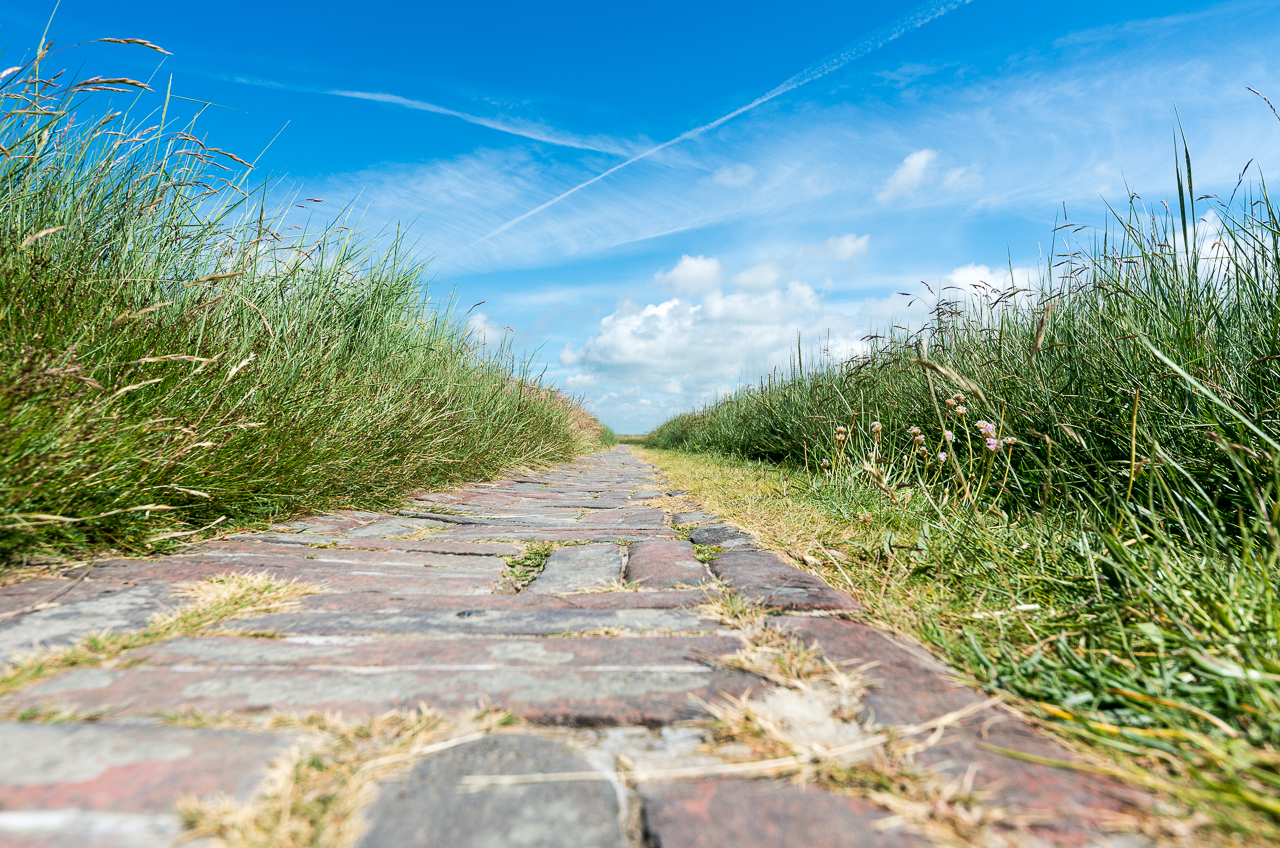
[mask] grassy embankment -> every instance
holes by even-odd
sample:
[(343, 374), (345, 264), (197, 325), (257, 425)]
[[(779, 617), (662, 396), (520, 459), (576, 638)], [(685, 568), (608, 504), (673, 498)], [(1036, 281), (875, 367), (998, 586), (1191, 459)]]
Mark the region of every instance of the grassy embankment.
[(170, 100), (147, 118), (91, 112), (102, 89), (128, 93), (142, 84), (119, 80), (72, 84), (50, 72), (54, 60), (44, 55), (0, 83), (0, 473), (0, 568), (36, 550), (147, 549), (175, 533), (259, 523), (308, 510), (393, 503), (408, 490), (491, 476), (503, 468), (567, 459), (607, 436), (576, 401), (538, 383), (508, 351), (479, 348), (447, 305), (425, 299), (425, 266), (409, 257), (397, 238), (380, 251), (344, 226), (300, 227), (269, 204), (267, 185), (248, 190), (246, 163), (196, 138), (193, 125), (169, 121)]
[[(1161, 789), (1226, 830), (1270, 840), (1280, 837), (1280, 349), (1280, 216), (1261, 187), (1244, 201), (1195, 199), (1189, 157), (1179, 169), (1179, 208), (1133, 208), (1109, 231), (1050, 262), (1039, 292), (998, 292), (939, 303), (923, 330), (873, 339), (871, 352), (847, 362), (802, 363), (655, 430), (648, 445), (685, 453), (661, 455), (678, 484), (711, 499), (855, 594), (873, 616), (925, 641), (985, 686), (1017, 695), (1035, 714), (1107, 756), (1131, 780)], [(1202, 215), (1211, 210), (1224, 224), (1210, 233)]]

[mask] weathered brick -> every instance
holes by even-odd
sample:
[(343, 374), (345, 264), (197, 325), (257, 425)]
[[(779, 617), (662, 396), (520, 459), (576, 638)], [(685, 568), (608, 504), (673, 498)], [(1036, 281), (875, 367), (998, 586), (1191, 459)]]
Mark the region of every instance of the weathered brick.
[(524, 591), (532, 594), (555, 593), (567, 593), (617, 582), (621, 577), (626, 558), (621, 547), (615, 544), (589, 544), (559, 548), (551, 552), (542, 571)]
[(619, 627), (635, 634), (664, 631), (715, 630), (715, 623), (701, 620), (691, 611), (665, 609), (565, 609), (491, 610), (465, 608), (445, 611), (414, 611), (386, 609), (362, 613), (348, 610), (266, 615), (242, 620), (235, 625), (250, 631), (277, 631), (293, 637), (374, 636), (381, 638), (436, 638), (468, 635), (545, 636)]
[(0, 810), (46, 810), (66, 808), (134, 812), (168, 812), (182, 794), (222, 794), (243, 801), (254, 795), (269, 760), (288, 745), (287, 737), (237, 731), (73, 723), (44, 724), (0, 722), (0, 746), (6, 753), (0, 760)]
[(604, 525), (634, 527), (646, 527), (661, 528), (666, 526), (666, 515), (663, 511), (655, 509), (630, 507), (626, 509), (617, 509), (593, 512), (579, 519), (579, 525)]
[(739, 548), (754, 550), (757, 546), (756, 541), (749, 535), (735, 528), (722, 524), (705, 524), (694, 528), (690, 533), (691, 542), (698, 545), (716, 546), (724, 549)]
[(109, 628), (118, 631), (142, 628), (151, 617), (170, 607), (174, 596), (173, 587), (168, 583), (149, 582), (141, 585), (123, 586), (116, 584), (110, 588), (96, 587), (98, 591), (94, 596), (73, 600), (60, 599), (58, 605), (0, 621), (0, 665), (21, 655), (70, 643), (91, 632)]
[(741, 646), (738, 636), (646, 636), (631, 638), (581, 637), (573, 639), (463, 638), (417, 641), (380, 641), (362, 644), (298, 644), (281, 640), (234, 637), (181, 638), (133, 652), (130, 667), (74, 670), (38, 683), (0, 701), (0, 706), (19, 707), (52, 703), (117, 709), (124, 715), (193, 706), (204, 711), (281, 709), (286, 711), (335, 710), (358, 716), (425, 704), (451, 712), (469, 709), (486, 699), (531, 721), (558, 724), (660, 724), (706, 716), (696, 700), (739, 695), (760, 682), (753, 675), (708, 667), (698, 658), (730, 653)]
[(695, 558), (691, 543), (683, 540), (651, 540), (628, 545), (627, 555), (626, 580), (638, 582), (645, 589), (664, 589), (679, 585), (689, 586), (698, 584), (711, 577), (705, 565)]
[(819, 578), (785, 562), (772, 552), (736, 548), (720, 555), (710, 563), (711, 571), (735, 589), (743, 597), (780, 609), (805, 610), (858, 610), (856, 602), (847, 594), (832, 588)]
[(333, 592), (305, 597), (299, 602), (302, 609), (366, 612), (384, 610), (467, 610), (471, 609), (500, 610), (576, 609), (587, 610), (646, 609), (675, 609), (694, 606), (705, 600), (705, 593), (699, 589), (647, 592), (607, 592), (561, 595), (536, 594), (500, 595), (478, 594), (453, 595), (441, 594), (408, 594), (397, 592), (394, 587), (370, 587), (355, 589), (345, 586), (341, 593)]
[(710, 780), (688, 783), (642, 784), (647, 827), (654, 842), (664, 848), (859, 848), (915, 848), (929, 843), (901, 830), (878, 831), (874, 822), (890, 815), (885, 810), (863, 800), (779, 782), (747, 780)]
[(376, 802), (366, 812), (369, 828), (358, 848), (434, 848), (441, 845), (462, 848), (496, 848), (515, 845), (524, 848), (624, 848), (617, 793), (609, 782), (555, 783), (496, 788), (465, 794), (456, 789), (462, 778), (471, 775), (549, 773), (592, 770), (588, 762), (552, 740), (528, 736), (504, 735), (490, 737), (428, 757), (401, 780), (384, 785)]

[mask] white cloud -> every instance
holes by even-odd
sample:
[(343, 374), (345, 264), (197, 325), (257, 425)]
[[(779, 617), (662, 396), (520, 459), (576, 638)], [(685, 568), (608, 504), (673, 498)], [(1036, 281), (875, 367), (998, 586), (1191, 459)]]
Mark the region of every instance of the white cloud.
[(963, 190), (981, 187), (983, 178), (968, 166), (947, 170), (943, 180), (943, 185), (947, 188), (953, 190)]
[(760, 291), (772, 288), (782, 276), (783, 272), (777, 261), (769, 261), (751, 267), (733, 277), (733, 281), (738, 289), (746, 291)]
[(992, 268), (984, 264), (970, 263), (954, 269), (942, 278), (941, 286), (933, 285), (931, 293), (921, 285), (920, 301), (932, 304), (939, 299), (950, 301), (996, 300), (1006, 298), (1010, 289), (1017, 289), (1017, 300), (1024, 300), (1040, 289), (1041, 271), (1036, 267), (1015, 266), (1012, 270), (1012, 276), (1008, 267)]
[[(322, 214), (359, 194), (369, 205), (368, 221), (416, 220), (423, 254), (435, 255), (437, 272), (452, 275), (540, 267), (675, 233), (722, 228), (694, 250), (726, 257), (734, 226), (755, 224), (805, 233), (831, 226), (864, 230), (874, 215), (878, 232), (919, 227), (919, 220), (884, 221), (885, 207), (850, 203), (850, 198), (907, 190), (886, 177), (897, 170), (905, 180), (901, 149), (905, 137), (948, 152), (924, 168), (913, 207), (956, 212), (946, 225), (953, 233), (973, 208), (1002, 210), (1033, 220), (1066, 200), (1075, 214), (1106, 215), (1097, 195), (1124, 202), (1126, 184), (1148, 197), (1172, 190), (1166, 147), (1176, 101), (1196, 160), (1197, 186), (1230, 192), (1241, 165), (1254, 156), (1265, 172), (1280, 162), (1274, 116), (1244, 85), (1269, 91), (1277, 87), (1273, 56), (1279, 41), (1267, 3), (1219, 5), (1193, 21), (1178, 16), (1109, 29), (1106, 44), (1068, 40), (1036, 46), (1012, 61), (985, 69), (943, 54), (923, 87), (917, 79), (930, 68), (909, 63), (881, 76), (890, 83), (911, 83), (902, 93), (883, 85), (885, 99), (869, 105), (813, 94), (802, 108), (760, 111), (653, 156), (485, 242), (476, 240), (497, 226), (602, 171), (599, 155), (568, 148), (502, 146), (420, 164), (381, 165), (358, 174), (308, 178), (305, 191), (330, 198)], [(936, 259), (958, 264), (965, 254), (936, 255), (966, 239), (933, 239)], [(1236, 62), (1216, 62), (1225, 44), (1233, 46)], [(953, 157), (966, 167), (943, 169), (942, 161)]]
[(467, 318), (467, 330), (468, 334), (473, 340), (482, 345), (487, 343), (489, 337), (492, 333), (493, 329), (490, 325), (490, 321), (487, 315), (481, 312), (474, 312)]
[(726, 294), (715, 288), (696, 302), (681, 297), (643, 306), (624, 299), (613, 313), (603, 318), (594, 334), (577, 350), (567, 347), (561, 354), (561, 364), (577, 366), (606, 380), (633, 385), (648, 385), (668, 395), (681, 396), (687, 402), (733, 384), (747, 368), (764, 368), (784, 364), (794, 350), (798, 334), (809, 346), (830, 333), (840, 351), (848, 350), (851, 343), (846, 337), (850, 320), (847, 315), (826, 315), (821, 296), (806, 283), (795, 281), (763, 291), (742, 291)]
[[(345, 90), (331, 90), (323, 93), (330, 95), (397, 105), (416, 110), (432, 112), (453, 117), (502, 132), (553, 144), (618, 155), (631, 156), (640, 149), (634, 142), (622, 142), (603, 135), (585, 137), (565, 132), (541, 122), (509, 117), (494, 118), (474, 115), (446, 108), (435, 104), (388, 93)], [(246, 79), (236, 80), (253, 85), (272, 85), (263, 81)]]
[(859, 236), (851, 233), (841, 236), (836, 236), (827, 240), (823, 246), (830, 257), (840, 261), (848, 261), (865, 252), (868, 247), (869, 235)]
[(850, 234), (834, 236), (824, 241), (803, 245), (785, 256), (758, 263), (734, 276), (731, 280), (740, 291), (760, 292), (770, 289), (783, 279), (791, 275), (794, 267), (798, 266), (810, 270), (830, 268), (829, 262), (848, 262), (867, 251), (870, 236)]
[[(978, 263), (964, 264), (938, 276), (930, 286), (905, 280), (879, 281), (907, 294), (863, 297), (834, 303), (803, 281), (764, 283), (778, 271), (777, 261), (759, 263), (733, 277), (738, 289), (727, 293), (716, 287), (697, 298), (673, 297), (658, 303), (640, 304), (626, 299), (604, 318), (580, 349), (566, 344), (559, 361), (599, 380), (601, 387), (625, 387), (616, 392), (603, 391), (589, 403), (594, 411), (636, 432), (731, 390), (743, 380), (788, 364), (799, 340), (807, 358), (819, 354), (842, 360), (867, 350), (866, 335), (890, 330), (892, 326), (918, 328), (927, 321), (938, 297), (967, 302), (1006, 290), (1013, 282), (1023, 289), (1035, 287), (1040, 275), (1035, 267), (1000, 268)], [(790, 254), (820, 253), (833, 259), (857, 256), (866, 237), (840, 237), (804, 246)]]
[(895, 71), (879, 71), (874, 74), (898, 88), (902, 88), (922, 78), (938, 72), (939, 68), (923, 64), (907, 62), (902, 64)]
[(733, 188), (743, 187), (751, 183), (756, 175), (755, 169), (747, 164), (741, 163), (735, 165), (722, 168), (715, 172), (713, 180), (722, 185)]
[(582, 351), (574, 349), (572, 342), (567, 342), (558, 355), (558, 361), (560, 365), (568, 367), (576, 365), (580, 363), (582, 359)]
[(721, 264), (716, 257), (707, 258), (701, 255), (695, 257), (685, 254), (670, 272), (658, 271), (652, 277), (653, 282), (676, 294), (697, 295), (713, 290), (720, 285), (722, 274)]
[(876, 198), (882, 203), (914, 193), (924, 181), (932, 164), (938, 156), (937, 150), (923, 149), (909, 154), (890, 177), (876, 193)]

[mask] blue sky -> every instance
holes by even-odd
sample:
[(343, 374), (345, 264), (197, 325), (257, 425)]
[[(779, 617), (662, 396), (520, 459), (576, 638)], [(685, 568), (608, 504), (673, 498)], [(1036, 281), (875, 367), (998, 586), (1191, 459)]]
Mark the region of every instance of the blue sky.
[[(897, 292), (1006, 280), (1033, 274), (1065, 211), (1073, 222), (1106, 224), (1106, 203), (1124, 205), (1129, 187), (1153, 204), (1172, 193), (1173, 139), (1179, 115), (1195, 161), (1198, 193), (1230, 192), (1247, 161), (1253, 173), (1274, 174), (1280, 157), (1280, 123), (1246, 85), (1280, 100), (1280, 3), (1082, 2), (1068, 5), (999, 0), (781, 4), (723, 3), (225, 3), (216, 7), (146, 2), (123, 6), (63, 0), (49, 34), (61, 45), (104, 36), (146, 38), (174, 53), (169, 58), (138, 48), (97, 45), (60, 55), (80, 73), (147, 77), (183, 96), (215, 103), (199, 121), (212, 143), (258, 161), (261, 176), (325, 201), (321, 214), (350, 205), (371, 230), (400, 221), (432, 265), (434, 293), (456, 292), (478, 336), (493, 344), (504, 335), (620, 432), (640, 432), (786, 360), (798, 337), (844, 356), (870, 331), (918, 317)], [(53, 8), (29, 3), (0, 9), (0, 38), (7, 66), (31, 51)], [(801, 83), (716, 126), (697, 131), (797, 79)], [(688, 137), (613, 171), (616, 166), (684, 134)]]

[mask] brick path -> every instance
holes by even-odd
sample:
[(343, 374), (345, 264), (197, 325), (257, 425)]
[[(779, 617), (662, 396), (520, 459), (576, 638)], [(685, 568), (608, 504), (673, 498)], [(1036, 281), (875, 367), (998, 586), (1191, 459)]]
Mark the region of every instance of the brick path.
[[(402, 780), (386, 786), (366, 813), (370, 826), (361, 848), (508, 846), (519, 848), (759, 848), (925, 845), (906, 828), (879, 830), (872, 824), (889, 813), (869, 802), (769, 779), (719, 779), (640, 783), (636, 792), (609, 781), (524, 785), (458, 795), (460, 777), (477, 774), (610, 770), (623, 753), (643, 769), (720, 763), (703, 749), (703, 702), (768, 689), (759, 677), (705, 660), (738, 650), (742, 635), (693, 611), (705, 594), (691, 586), (714, 577), (781, 612), (769, 622), (814, 642), (834, 661), (876, 661), (865, 706), (882, 726), (921, 723), (984, 698), (946, 679), (946, 670), (918, 651), (836, 613), (857, 613), (853, 599), (756, 546), (751, 538), (699, 512), (673, 516), (676, 524), (697, 524), (691, 539), (726, 551), (706, 566), (672, 527), (673, 517), (644, 503), (662, 494), (654, 469), (623, 446), (550, 471), (418, 498), (397, 515), (342, 512), (206, 545), (156, 561), (122, 560), (100, 563), (52, 607), (0, 621), (0, 657), (67, 643), (92, 629), (137, 627), (173, 602), (173, 585), (232, 571), (262, 572), (326, 586), (327, 592), (302, 599), (299, 611), (236, 622), (237, 629), (283, 631), (287, 638), (208, 636), (175, 639), (133, 652), (128, 663), (67, 672), (26, 687), (0, 703), (0, 846), (78, 846), (88, 848), (168, 846), (181, 830), (171, 805), (182, 794), (251, 798), (270, 760), (289, 745), (289, 737), (268, 732), (187, 729), (162, 722), (156, 715), (189, 706), (206, 712), (337, 711), (353, 716), (426, 705), (457, 715), (484, 698), (519, 715), (528, 724), (426, 757)], [(1082, 773), (1043, 767), (982, 750), (978, 742), (1059, 758), (1068, 754), (1002, 712), (990, 708), (971, 716), (918, 756), (920, 764), (962, 777), (1022, 817), (1008, 837), (1031, 844), (1138, 846), (1134, 838), (1102, 835), (1098, 825), (1134, 797), (1120, 785)], [(578, 544), (556, 547), (538, 577), (514, 595), (504, 557), (519, 554), (530, 539)], [(17, 709), (40, 705), (109, 710), (105, 721), (40, 725), (13, 721)], [(0, 589), (0, 612), (19, 609), (69, 583), (40, 579)], [(574, 592), (619, 581), (640, 581), (641, 591)], [(648, 836), (636, 837), (635, 821), (644, 821)]]

